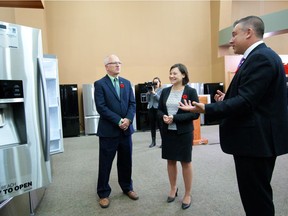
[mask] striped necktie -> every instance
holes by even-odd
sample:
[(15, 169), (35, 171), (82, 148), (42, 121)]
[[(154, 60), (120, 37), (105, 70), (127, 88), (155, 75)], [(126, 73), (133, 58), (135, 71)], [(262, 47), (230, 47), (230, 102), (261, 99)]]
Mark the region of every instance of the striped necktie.
[(114, 87), (119, 98), (120, 96), (120, 89), (119, 82), (117, 78), (114, 78), (113, 82), (114, 81), (113, 85), (114, 83)]
[(236, 74), (243, 63), (244, 63), (245, 59), (246, 58), (242, 57), (239, 63), (235, 72), (235, 74)]

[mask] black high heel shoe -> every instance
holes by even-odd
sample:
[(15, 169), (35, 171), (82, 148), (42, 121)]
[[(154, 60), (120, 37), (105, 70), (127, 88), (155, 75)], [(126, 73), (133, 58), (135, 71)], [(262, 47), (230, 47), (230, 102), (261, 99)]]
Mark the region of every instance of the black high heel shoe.
[(168, 196), (167, 201), (169, 203), (173, 202), (178, 195), (178, 187), (177, 189), (174, 197), (172, 197)]
[[(190, 200), (190, 202), (187, 204), (182, 202), (182, 208), (183, 210), (187, 209), (191, 206), (191, 202), (193, 200)], [(191, 199), (191, 195), (190, 198)]]

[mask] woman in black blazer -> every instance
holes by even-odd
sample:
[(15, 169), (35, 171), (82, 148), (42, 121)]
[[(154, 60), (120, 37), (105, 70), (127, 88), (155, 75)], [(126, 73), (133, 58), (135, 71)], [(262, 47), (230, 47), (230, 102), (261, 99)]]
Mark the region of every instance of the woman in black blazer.
[(191, 160), (192, 156), (193, 130), (194, 130), (193, 121), (199, 117), (199, 114), (192, 113), (178, 109), (179, 102), (185, 99), (198, 101), (198, 96), (196, 90), (188, 86), (187, 84), (189, 80), (187, 68), (182, 64), (175, 64), (170, 69), (170, 73), (169, 78), (172, 85), (170, 87), (163, 89), (159, 102), (158, 111), (159, 120), (161, 118), (163, 122), (162, 131), (162, 158), (167, 160), (167, 167), (170, 186), (170, 192), (167, 201), (168, 203), (173, 202), (178, 194), (177, 181), (177, 161), (181, 162), (183, 176), (185, 188), (185, 192), (182, 203), (182, 208), (185, 209), (189, 208), (191, 204), (191, 200), (192, 170), (192, 164)]

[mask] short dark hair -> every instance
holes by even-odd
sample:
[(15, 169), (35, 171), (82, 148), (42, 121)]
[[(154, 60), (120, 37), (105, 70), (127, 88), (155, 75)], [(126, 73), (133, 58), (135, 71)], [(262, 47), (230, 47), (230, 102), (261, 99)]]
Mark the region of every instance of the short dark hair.
[(172, 69), (177, 68), (178, 68), (182, 75), (183, 73), (185, 76), (182, 81), (182, 85), (185, 85), (190, 82), (189, 81), (188, 71), (185, 65), (180, 63), (176, 63), (178, 64), (173, 64), (175, 65), (171, 66), (170, 71), (170, 73)]
[(255, 32), (257, 37), (259, 38), (263, 38), (265, 27), (263, 20), (259, 17), (255, 16), (248, 16), (243, 18), (242, 18), (234, 22), (233, 27), (240, 23), (242, 24), (244, 29), (248, 29), (250, 26)]

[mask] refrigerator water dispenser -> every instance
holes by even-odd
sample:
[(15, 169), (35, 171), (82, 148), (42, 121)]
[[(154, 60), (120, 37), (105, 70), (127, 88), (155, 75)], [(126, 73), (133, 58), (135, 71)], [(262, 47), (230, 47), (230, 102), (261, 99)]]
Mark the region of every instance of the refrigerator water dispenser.
[(0, 146), (4, 146), (14, 144), (22, 144), (27, 143), (26, 126), (24, 104), (24, 99), (23, 92), (22, 81), (16, 80), (0, 80), (0, 138), (1, 136)]

